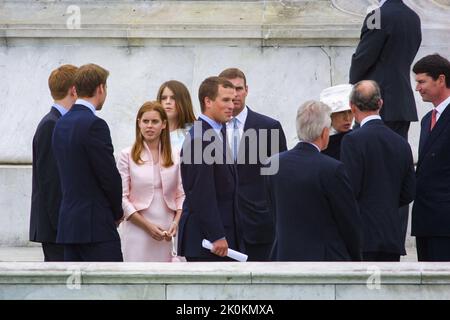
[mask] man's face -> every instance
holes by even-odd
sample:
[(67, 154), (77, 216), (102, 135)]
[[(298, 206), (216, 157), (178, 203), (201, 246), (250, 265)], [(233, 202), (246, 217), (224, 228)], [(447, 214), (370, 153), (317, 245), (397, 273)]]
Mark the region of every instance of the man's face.
[(106, 99), (107, 93), (107, 86), (106, 84), (104, 84), (99, 85), (98, 93), (99, 97), (99, 102), (97, 106), (96, 110), (101, 110)]
[(238, 77), (233, 79), (227, 79), (235, 86), (236, 94), (233, 100), (234, 107), (233, 116), (237, 115), (242, 111), (246, 104), (246, 97), (248, 93), (248, 88), (249, 87), (244, 84), (244, 79)]
[(432, 77), (425, 73), (419, 73), (415, 75), (416, 83), (416, 91), (418, 91), (422, 97), (423, 101), (428, 102), (433, 102), (439, 99), (441, 88), (440, 84), (441, 80), (440, 79), (434, 80)]
[(234, 107), (233, 103), (233, 99), (235, 96), (235, 88), (225, 88), (219, 85), (218, 94), (215, 100), (212, 100), (206, 96), (205, 101), (205, 115), (216, 121), (220, 123), (225, 123), (232, 119), (233, 111)]

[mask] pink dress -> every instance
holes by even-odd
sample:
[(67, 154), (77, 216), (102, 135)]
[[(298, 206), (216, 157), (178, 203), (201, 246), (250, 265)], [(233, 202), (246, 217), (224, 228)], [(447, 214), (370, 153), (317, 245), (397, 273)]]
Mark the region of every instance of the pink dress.
[[(172, 242), (167, 240), (158, 241), (154, 239), (144, 230), (130, 221), (124, 221), (122, 230), (123, 246), (123, 257), (125, 262), (170, 262), (171, 258)], [(163, 197), (162, 184), (159, 164), (152, 164), (154, 181), (148, 182), (154, 185), (154, 193), (152, 202), (148, 208), (140, 211), (143, 216), (151, 222), (160, 226), (165, 230), (168, 230), (173, 220), (175, 212), (167, 207)]]

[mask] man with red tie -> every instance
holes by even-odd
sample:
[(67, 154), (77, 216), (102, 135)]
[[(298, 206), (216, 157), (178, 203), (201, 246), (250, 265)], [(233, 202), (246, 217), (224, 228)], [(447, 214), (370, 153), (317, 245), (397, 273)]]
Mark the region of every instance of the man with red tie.
[(433, 54), (420, 59), (413, 67), (417, 84), (416, 89), (422, 96), (423, 101), (432, 103), (434, 108), (424, 116), (421, 122), (421, 132), (419, 146), (419, 155), (416, 172), (417, 182), (417, 191), (412, 213), (412, 235), (416, 237), (417, 252), (419, 261), (450, 261), (450, 61), (437, 54)]

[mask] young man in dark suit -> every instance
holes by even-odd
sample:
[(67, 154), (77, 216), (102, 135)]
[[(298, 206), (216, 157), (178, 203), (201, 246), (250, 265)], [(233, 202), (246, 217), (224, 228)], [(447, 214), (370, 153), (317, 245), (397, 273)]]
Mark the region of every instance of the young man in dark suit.
[(101, 110), (107, 95), (106, 83), (109, 72), (98, 65), (88, 64), (79, 68), (75, 75), (75, 83), (78, 99), (69, 112), (57, 122), (53, 136), (53, 148), (60, 176), (63, 196), (60, 211), (57, 239), (58, 243), (64, 244), (64, 255), (65, 261), (123, 261), (119, 235), (116, 228), (123, 216), (122, 205), (122, 185), (113, 154), (113, 147), (108, 126), (104, 120), (96, 116), (96, 110)]
[(48, 80), (50, 92), (54, 100), (54, 102), (50, 110), (41, 120), (36, 130), (33, 140), (32, 185), (32, 192), (29, 237), (30, 241), (42, 243), (44, 257), (44, 261), (64, 261), (64, 247), (56, 243), (59, 209), (62, 197), (60, 180), (55, 160), (51, 146), (52, 136), (55, 125), (58, 119), (65, 114), (73, 105), (77, 97), (74, 85), (74, 78), (77, 67), (70, 65), (63, 65), (52, 71)]
[(418, 120), (416, 107), (410, 79), (410, 69), (421, 43), (421, 23), (418, 15), (400, 0), (382, 0), (380, 8), (368, 14), (364, 21), (361, 32), (360, 41), (355, 52), (352, 57), (350, 71), (350, 83), (354, 84), (362, 80), (374, 80), (379, 84), (384, 102), (383, 108), (380, 113), (382, 119), (387, 126), (408, 140), (408, 133), (410, 122)]
[[(237, 205), (237, 185), (236, 168), (227, 148), (225, 124), (232, 118), (235, 90), (233, 84), (224, 78), (216, 77), (210, 77), (203, 81), (199, 89), (199, 99), (202, 113), (194, 124), (185, 140), (182, 152), (181, 173), (183, 185), (186, 196), (179, 228), (179, 248), (180, 254), (185, 256), (188, 261), (227, 261), (226, 257), (229, 248), (240, 251), (244, 251), (240, 217)], [(202, 239), (209, 240), (213, 245), (211, 252), (202, 247)]]
[(421, 94), (423, 101), (433, 103), (433, 109), (424, 116), (421, 122), (421, 131), (419, 147), (419, 156), (416, 170), (417, 184), (417, 193), (412, 212), (412, 235), (416, 236), (417, 252), (419, 261), (450, 261), (450, 61), (437, 54), (432, 54), (421, 59), (413, 66), (413, 71), (416, 75), (416, 90)]
[(361, 124), (360, 128), (351, 132), (343, 138), (341, 146), (341, 160), (345, 165), (353, 187), (363, 223), (363, 261), (400, 261), (400, 255), (405, 255), (403, 222), (399, 213), (399, 207), (409, 204), (414, 199), (415, 191), (414, 165), (411, 149), (407, 141), (384, 124), (379, 115), (383, 103), (378, 85), (373, 81), (367, 80), (356, 83), (352, 91), (350, 97), (351, 108), (357, 122)]
[(228, 141), (234, 158), (237, 164), (238, 180), (239, 189), (238, 198), (239, 211), (242, 216), (244, 242), (249, 261), (268, 261), (274, 238), (274, 229), (273, 220), (268, 209), (264, 186), (264, 177), (261, 173), (262, 163), (274, 154), (287, 150), (285, 135), (279, 121), (254, 111), (246, 105), (246, 99), (248, 92), (248, 88), (245, 74), (237, 68), (230, 68), (221, 72), (219, 76), (227, 79), (235, 86), (236, 94), (234, 101), (233, 117), (227, 124)]
[(279, 168), (277, 173), (266, 176), (266, 183), (269, 205), (275, 221), (275, 240), (271, 255), (271, 260), (278, 261), (357, 261), (361, 260), (361, 221), (355, 199), (346, 173), (342, 163), (320, 152), (328, 145), (331, 122), (331, 109), (326, 105), (317, 101), (308, 101), (301, 106), (297, 113), (297, 131), (300, 141), (293, 149), (281, 153), (270, 158), (269, 165), (278, 158)]

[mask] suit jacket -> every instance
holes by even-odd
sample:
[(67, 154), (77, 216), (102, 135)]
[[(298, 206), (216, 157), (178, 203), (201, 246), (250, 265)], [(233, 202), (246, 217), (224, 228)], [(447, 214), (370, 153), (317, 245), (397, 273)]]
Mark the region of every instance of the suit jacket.
[[(149, 207), (153, 199), (154, 193), (153, 176), (154, 172), (153, 167), (153, 163), (150, 161), (151, 157), (150, 151), (145, 144), (145, 148), (141, 154), (141, 159), (145, 162), (142, 164), (136, 164), (131, 157), (131, 147), (124, 149), (121, 153), (117, 166), (122, 179), (122, 205), (124, 212), (125, 219), (127, 219), (132, 213), (146, 209)], [(181, 180), (179, 157), (173, 157), (174, 165), (167, 167), (159, 166), (160, 170), (163, 196), (165, 202), (168, 208), (174, 211), (181, 210), (184, 199), (184, 193)]]
[[(271, 118), (253, 111), (248, 106), (248, 112), (244, 127), (244, 133), (240, 141), (238, 159), (240, 158), (244, 161), (238, 161), (237, 167), (239, 188), (238, 199), (239, 210), (242, 216), (243, 228), (243, 235), (246, 242), (254, 244), (269, 243), (273, 242), (274, 229), (273, 220), (268, 209), (268, 205), (264, 188), (264, 177), (261, 173), (262, 161), (266, 160), (260, 158), (260, 143), (261, 139), (259, 130), (264, 129), (268, 130), (268, 137), (266, 145), (266, 152), (263, 156), (268, 158), (273, 155), (271, 148), (271, 137), (270, 132), (272, 129), (279, 130), (278, 143), (278, 150), (274, 151), (275, 153), (287, 151), (285, 134), (279, 122)], [(245, 133), (250, 129), (256, 130), (256, 135), (248, 135), (249, 138), (245, 138)], [(256, 161), (251, 162), (251, 155), (256, 156)]]
[(374, 12), (368, 14), (363, 24), (361, 33), (360, 42), (352, 58), (350, 70), (350, 83), (354, 84), (362, 80), (375, 80), (380, 86), (384, 104), (381, 110), (381, 116), (384, 121), (418, 121), (414, 97), (411, 85), (410, 74), (411, 65), (421, 44), (421, 23), (418, 15), (400, 0), (388, 0), (379, 10), (380, 18), (376, 20), (381, 28), (368, 28), (375, 17)]
[(279, 261), (338, 261), (361, 260), (361, 221), (355, 199), (347, 176), (342, 163), (332, 158), (322, 154), (311, 144), (300, 142), (291, 150), (279, 154), (279, 170), (277, 174), (266, 176), (266, 181), (270, 207), (275, 217), (276, 233), (276, 238), (272, 253), (272, 260)]
[(412, 236), (429, 237), (450, 236), (450, 125), (450, 105), (448, 105), (440, 116), (435, 126), (431, 132), (429, 131), (431, 120), (431, 112), (427, 113), (423, 118), (421, 122), (421, 131), (419, 147), (419, 156), (416, 170), (417, 186), (416, 198), (414, 202), (412, 214)]
[(60, 112), (55, 108), (52, 107), (50, 111), (44, 116), (38, 125), (33, 140), (32, 186), (32, 192), (30, 222), (29, 237), (30, 241), (46, 243), (55, 243), (57, 230), (59, 209), (62, 198), (60, 180), (56, 163), (51, 146), (52, 136), (55, 125), (57, 121), (61, 116)]
[[(228, 243), (229, 248), (240, 251), (245, 251), (243, 242), (240, 217), (237, 205), (237, 178), (235, 166), (231, 160), (226, 161), (224, 142), (214, 132), (211, 141), (202, 138), (203, 134), (209, 129), (213, 130), (207, 122), (200, 119), (190, 130), (185, 140), (181, 156), (181, 173), (183, 186), (186, 196), (179, 227), (179, 254), (188, 257), (194, 257), (220, 260), (221, 258), (213, 254), (209, 250), (202, 248), (201, 243), (204, 238), (212, 242), (225, 237)], [(213, 155), (222, 160), (222, 165), (217, 161), (209, 165), (203, 160), (197, 165), (194, 159), (204, 153), (209, 153), (215, 141), (217, 147)], [(201, 124), (201, 129), (198, 133), (196, 129)]]
[(117, 169), (115, 162), (109, 128), (105, 121), (93, 114), (91, 110), (82, 105), (75, 104), (67, 114), (57, 122), (53, 136), (53, 148), (60, 176), (63, 196), (60, 211), (57, 238), (57, 243), (72, 244), (77, 244), (119, 240), (115, 222), (123, 217), (122, 202), (122, 189), (121, 178)]
[(322, 150), (322, 153), (327, 155), (337, 160), (340, 160), (340, 154), (342, 138), (351, 131), (346, 131), (348, 132), (340, 132), (336, 134), (330, 136), (328, 145), (326, 149)]
[(412, 201), (415, 195), (415, 183), (413, 159), (411, 149), (406, 140), (383, 124), (382, 120), (371, 120), (361, 127), (344, 136), (341, 146), (341, 160), (344, 164), (350, 177), (359, 207), (363, 223), (363, 237), (364, 241), (363, 252), (382, 252), (398, 254), (406, 254), (403, 240), (401, 216), (398, 209)]

